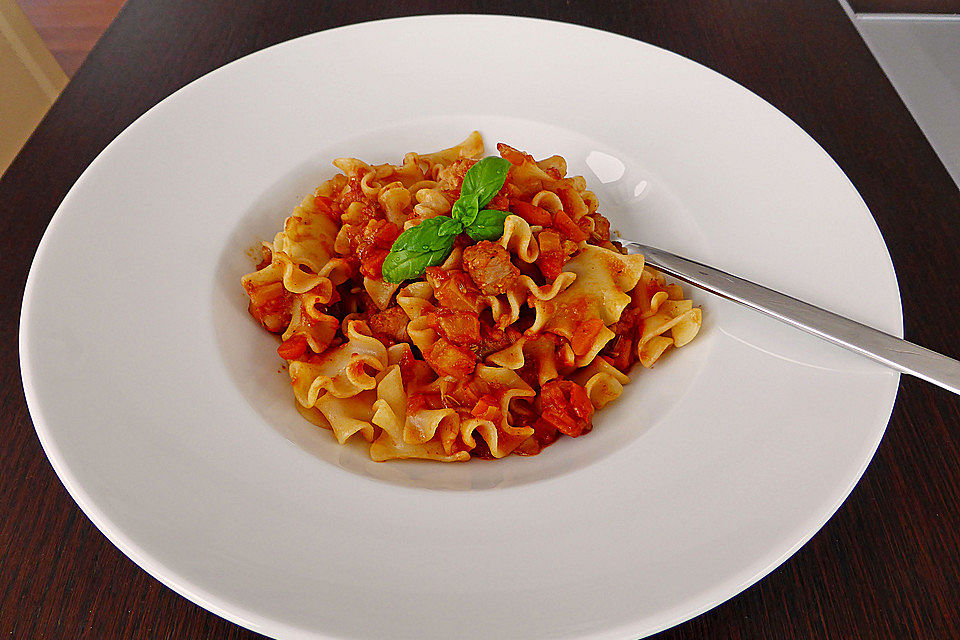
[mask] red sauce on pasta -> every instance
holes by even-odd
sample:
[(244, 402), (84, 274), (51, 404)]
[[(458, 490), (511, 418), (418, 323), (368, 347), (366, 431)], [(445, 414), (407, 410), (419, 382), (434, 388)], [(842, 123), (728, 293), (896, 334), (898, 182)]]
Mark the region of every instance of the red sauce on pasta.
[[(677, 318), (699, 324), (699, 317), (657, 273), (644, 269), (640, 257), (626, 257), (610, 239), (610, 223), (599, 211), (596, 196), (586, 188), (584, 178), (566, 177), (566, 162), (557, 155), (541, 160), (500, 142), (498, 154), (510, 164), (499, 190), (482, 207), (509, 213), (502, 237), (479, 241), (461, 232), (449, 256), (400, 286), (384, 281), (383, 264), (402, 231), (449, 212), (462, 193), (464, 178), (481, 156), (482, 142), (476, 132), (458, 147), (432, 154), (408, 154), (401, 165), (370, 165), (352, 158), (336, 161), (343, 173), (322, 184), (288, 219), (277, 241), (265, 249), (257, 271), (243, 278), (251, 316), (267, 330), (282, 335), (277, 353), (290, 364), (290, 376), (302, 404), (306, 387), (322, 401), (310, 407), (322, 427), (343, 419), (367, 421), (372, 427), (353, 437), (372, 437), (370, 453), (377, 460), (413, 456), (443, 460), (492, 459), (508, 454), (535, 455), (561, 437), (578, 438), (593, 430), (595, 411), (614, 398), (621, 372), (628, 373), (641, 358), (643, 341)], [(348, 400), (362, 392), (384, 401), (366, 408)], [(411, 426), (429, 442), (391, 440)], [(659, 358), (665, 337), (654, 350)], [(672, 304), (659, 311), (663, 298)]]

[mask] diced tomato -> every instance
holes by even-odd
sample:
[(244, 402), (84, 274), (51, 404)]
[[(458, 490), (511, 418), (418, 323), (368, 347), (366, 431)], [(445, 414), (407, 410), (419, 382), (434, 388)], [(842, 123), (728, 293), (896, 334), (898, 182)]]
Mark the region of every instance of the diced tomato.
[(491, 394), (485, 394), (478, 399), (471, 413), (475, 418), (488, 420), (497, 424), (502, 420), (502, 412), (496, 399)]
[(408, 350), (404, 352), (400, 359), (399, 364), (401, 375), (405, 383), (409, 383), (412, 379), (415, 373), (414, 368), (416, 360), (415, 361), (412, 351)]
[(579, 436), (576, 423), (566, 412), (556, 409), (545, 409), (541, 414), (541, 420), (549, 424), (560, 432), (573, 437)]
[(328, 197), (318, 195), (314, 197), (314, 204), (317, 209), (338, 223), (340, 222), (340, 215), (336, 208), (333, 200)]
[(551, 282), (558, 277), (566, 260), (566, 256), (562, 249), (559, 233), (553, 229), (542, 231), (538, 236), (538, 241), (540, 250), (540, 254), (536, 261), (535, 261), (541, 272), (548, 282)]
[(286, 290), (281, 282), (275, 282), (260, 286), (249, 284), (245, 285), (245, 289), (250, 298), (248, 309), (249, 313), (267, 330), (276, 333), (282, 333), (288, 325), (292, 317), (291, 307), (292, 301), (292, 295)]
[(357, 252), (360, 262), (360, 272), (364, 275), (375, 279), (382, 278), (382, 266), (394, 242), (400, 233), (399, 227), (392, 223), (381, 220), (371, 220), (364, 228), (357, 242)]
[(542, 387), (540, 397), (540, 410), (541, 419), (554, 427), (562, 433), (572, 437), (576, 437), (592, 428), (593, 407), (583, 387), (569, 380), (556, 380), (547, 383)]
[(512, 164), (515, 165), (521, 165), (525, 160), (532, 163), (535, 162), (534, 158), (530, 155), (522, 152), (510, 146), (503, 143), (497, 143), (497, 149), (501, 156)]
[(387, 248), (392, 247), (394, 242), (401, 232), (398, 226), (387, 221), (386, 223), (379, 225), (373, 234), (373, 239), (378, 246)]
[(510, 199), (510, 211), (516, 215), (520, 216), (531, 225), (547, 226), (551, 226), (553, 222), (549, 213), (544, 209), (529, 203), (514, 199)]
[(559, 431), (555, 426), (539, 418), (533, 426), (534, 430), (534, 436), (541, 448), (545, 447), (556, 441), (559, 436)]
[(406, 388), (414, 388), (422, 385), (435, 378), (434, 372), (425, 361), (416, 359), (411, 351), (407, 351), (401, 358), (399, 364), (404, 384)]
[(456, 387), (443, 399), (452, 407), (470, 407), (475, 405), (481, 397), (481, 393), (475, 382), (469, 377), (458, 380)]
[(295, 360), (303, 356), (307, 349), (307, 341), (303, 336), (295, 335), (287, 340), (283, 341), (277, 350), (280, 357), (286, 360)]
[(367, 255), (365, 261), (361, 259), (360, 273), (371, 278), (378, 279), (382, 278), (382, 267), (390, 250), (380, 250), (378, 251), (370, 251)]
[(544, 277), (549, 283), (557, 278), (562, 271), (565, 255), (561, 252), (548, 252), (541, 253), (536, 263)]
[(427, 406), (427, 400), (425, 396), (421, 394), (415, 394), (408, 398), (406, 410), (408, 415), (415, 413), (426, 408)]
[(594, 407), (587, 394), (585, 388), (578, 384), (573, 383), (570, 389), (570, 406), (575, 416), (583, 421), (590, 422), (594, 411)]
[(466, 346), (479, 344), (481, 340), (479, 319), (477, 314), (469, 311), (456, 311), (442, 308), (437, 310), (435, 315), (438, 329), (442, 335), (452, 342)]
[(502, 211), (509, 214), (509, 199), (506, 192), (509, 190), (509, 183), (505, 183), (504, 187), (501, 188), (501, 191), (496, 194), (483, 208), (487, 209)]
[(425, 279), (433, 287), (434, 296), (442, 307), (478, 313), (481, 295), (480, 291), (469, 275), (463, 271), (459, 270), (446, 271), (440, 267), (428, 267), (425, 271)]
[(471, 351), (451, 343), (444, 338), (440, 338), (422, 352), (428, 364), (441, 376), (451, 376), (455, 378), (466, 377), (473, 372), (477, 362), (477, 356)]
[(541, 253), (557, 252), (562, 250), (560, 235), (556, 230), (551, 229), (549, 230), (544, 230), (537, 236), (539, 248)]
[(554, 215), (554, 225), (562, 236), (575, 242), (580, 242), (587, 239), (588, 234), (581, 229), (566, 213), (561, 210)]
[(573, 334), (571, 341), (571, 346), (575, 354), (579, 356), (586, 355), (595, 341), (597, 335), (605, 326), (603, 322), (600, 318), (591, 318), (577, 326)]

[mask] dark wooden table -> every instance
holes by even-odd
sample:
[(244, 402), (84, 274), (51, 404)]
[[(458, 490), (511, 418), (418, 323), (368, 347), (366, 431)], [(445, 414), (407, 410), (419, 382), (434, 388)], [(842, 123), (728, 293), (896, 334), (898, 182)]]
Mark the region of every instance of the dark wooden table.
[[(907, 338), (955, 357), (960, 356), (960, 330), (956, 310), (960, 295), (960, 194), (836, 0), (652, 0), (632, 3), (490, 2), (348, 2), (217, 0), (130, 0), (0, 182), (2, 270), (0, 429), (0, 636), (16, 638), (254, 638), (260, 636), (220, 619), (163, 587), (109, 544), (68, 496), (43, 454), (26, 409), (18, 370), (17, 333), (20, 302), (29, 264), (49, 218), (81, 172), (120, 130), (164, 97), (208, 71), (261, 48), (306, 33), (369, 19), (452, 10), (529, 15), (588, 25), (654, 43), (712, 67), (759, 94), (797, 122), (833, 156), (866, 200), (889, 246), (901, 285)], [(729, 602), (657, 637), (667, 639), (736, 638), (960, 638), (960, 397), (905, 377), (888, 431), (877, 455), (851, 497), (812, 540), (777, 571)]]

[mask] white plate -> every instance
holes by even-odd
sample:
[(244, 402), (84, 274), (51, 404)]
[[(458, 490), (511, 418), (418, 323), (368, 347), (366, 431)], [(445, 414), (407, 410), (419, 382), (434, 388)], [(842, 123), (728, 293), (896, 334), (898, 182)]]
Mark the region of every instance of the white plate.
[(821, 527), (853, 488), (879, 443), (894, 402), (899, 375), (697, 291), (705, 320), (701, 337), (648, 371), (638, 370), (622, 399), (605, 409), (588, 437), (562, 440), (537, 457), (453, 465), (411, 462), (371, 463), (361, 447), (342, 447), (298, 417), (271, 338), (248, 318), (239, 278), (252, 267), (246, 249), (273, 234), (299, 198), (334, 172), (329, 160), (346, 154), (381, 163), (457, 142), (473, 129), (542, 157), (558, 152), (598, 192), (603, 210), (623, 234), (708, 262), (894, 333), (901, 328), (898, 288), (885, 245), (862, 199), (828, 155), (789, 119), (747, 90), (698, 64), (638, 41), (570, 25), (518, 18), (443, 16), (373, 22), (319, 33), (269, 48), (207, 75), (155, 106), (107, 147), (70, 191), (43, 238), (29, 277), (22, 310), (21, 355), (25, 391), (40, 439), (57, 473), (86, 514), (124, 553), (165, 584), (211, 611), (263, 633), (285, 638), (635, 638), (676, 624), (728, 599), (780, 564)]

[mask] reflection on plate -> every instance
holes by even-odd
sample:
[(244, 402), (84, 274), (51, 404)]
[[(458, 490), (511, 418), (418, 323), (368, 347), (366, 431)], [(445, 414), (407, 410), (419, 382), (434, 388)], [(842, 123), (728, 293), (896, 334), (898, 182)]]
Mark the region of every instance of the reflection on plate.
[(614, 228), (632, 237), (702, 260), (894, 333), (900, 330), (899, 296), (886, 248), (862, 200), (830, 158), (787, 118), (748, 91), (697, 64), (643, 43), (570, 25), (515, 18), (444, 16), (368, 23), (304, 37), (244, 58), (193, 83), (145, 114), (102, 153), (67, 196), (40, 245), (25, 294), (20, 337), (24, 383), (29, 406), (49, 459), (80, 506), (116, 545), (157, 578), (204, 607), (250, 628), (282, 638), (437, 637), (637, 637), (674, 625), (738, 593), (783, 561), (824, 523), (857, 482), (881, 438), (897, 389), (898, 375), (692, 291), (707, 312), (699, 339), (629, 385), (620, 401), (604, 409), (589, 437), (555, 444), (538, 457), (449, 466), (422, 462), (372, 463), (361, 447), (344, 447), (300, 419), (289, 398), (286, 375), (261, 366), (277, 344), (248, 319), (238, 278), (251, 267), (244, 250), (271, 234), (301, 197), (334, 172), (327, 160), (346, 154), (381, 162), (399, 160), (406, 150), (438, 148), (477, 127), (489, 144), (509, 139), (536, 155), (558, 153), (586, 177)]

